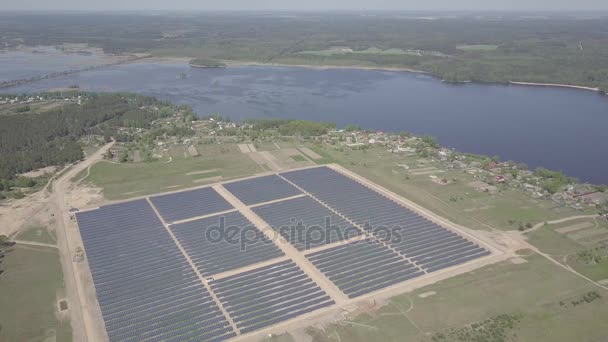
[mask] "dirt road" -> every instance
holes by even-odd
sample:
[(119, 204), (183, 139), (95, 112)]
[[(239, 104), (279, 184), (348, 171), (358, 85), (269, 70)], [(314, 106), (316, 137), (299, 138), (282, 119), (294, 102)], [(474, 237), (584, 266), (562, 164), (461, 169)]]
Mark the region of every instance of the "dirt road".
[(541, 222), (537, 224), (532, 228), (526, 231), (528, 233), (539, 229), (545, 225), (545, 223), (548, 224), (557, 224), (573, 220), (589, 218), (596, 218), (600, 216), (598, 215), (581, 215), (577, 216), (573, 216), (559, 219), (551, 221), (545, 222)]
[(70, 305), (70, 316), (74, 341), (101, 341), (105, 332), (99, 332), (98, 326), (99, 322), (95, 322), (96, 317), (92, 317), (91, 308), (83, 307), (83, 304), (89, 305), (86, 299), (83, 285), (79, 280), (83, 270), (77, 270), (77, 265), (71, 261), (72, 251), (82, 244), (75, 245), (80, 239), (76, 224), (70, 219), (69, 204), (66, 200), (66, 193), (70, 191), (71, 179), (79, 173), (103, 158), (103, 156), (115, 142), (111, 142), (102, 147), (83, 161), (75, 165), (53, 183), (50, 189), (51, 195), (48, 201), (55, 211), (55, 215), (58, 219), (56, 228), (57, 238), (57, 246), (60, 252), (61, 261), (64, 277), (66, 296)]

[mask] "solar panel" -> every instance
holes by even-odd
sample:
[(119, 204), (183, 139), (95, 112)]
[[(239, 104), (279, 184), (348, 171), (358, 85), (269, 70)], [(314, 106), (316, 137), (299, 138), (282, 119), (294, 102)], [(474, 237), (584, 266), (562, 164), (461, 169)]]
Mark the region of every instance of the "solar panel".
[(283, 252), (239, 212), (232, 212), (227, 214), (213, 216), (180, 224), (171, 225), (171, 229), (198, 269), (204, 276), (208, 276), (283, 256)]
[(297, 188), (287, 182), (277, 175), (269, 175), (230, 183), (222, 185), (238, 198), (242, 202), (247, 205), (251, 205), (266, 202), (298, 195), (302, 194)]
[(311, 194), (330, 207), (365, 229), (381, 240), (386, 240), (397, 252), (410, 259), (429, 272), (466, 262), (491, 253), (472, 242), (408, 209), (391, 199), (332, 169), (324, 167), (282, 173), (281, 175)]
[(351, 238), (362, 234), (361, 230), (355, 227), (347, 221), (322, 205), (310, 197), (306, 196), (273, 203), (252, 208), (254, 212), (270, 225), (295, 247), (300, 251)]
[(212, 188), (208, 187), (199, 189), (153, 197), (149, 198), (166, 222), (172, 222), (215, 213), (229, 210), (233, 208), (227, 201)]
[(354, 298), (372, 292), (382, 289), (406, 280), (415, 278), (424, 274), (419, 268), (407, 261), (402, 257), (374, 239), (366, 239), (314, 253), (307, 255), (308, 259), (329, 279), (343, 292), (350, 298)]
[(286, 261), (210, 282), (210, 285), (242, 333), (254, 331), (304, 314), (334, 304), (333, 300), (304, 273), (297, 265), (290, 261)]
[(146, 200), (139, 200), (130, 202), (106, 206), (92, 211), (80, 212), (76, 215), (104, 320), (110, 341), (183, 340), (188, 336), (207, 336), (214, 339), (224, 339), (235, 335), (228, 322), (194, 272)]

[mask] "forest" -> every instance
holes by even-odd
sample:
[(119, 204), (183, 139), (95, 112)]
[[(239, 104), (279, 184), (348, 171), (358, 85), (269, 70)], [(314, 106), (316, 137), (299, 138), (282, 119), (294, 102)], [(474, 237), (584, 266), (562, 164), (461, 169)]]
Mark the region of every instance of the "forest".
[(374, 12), (285, 13), (235, 12), (159, 13), (152, 15), (141, 13), (52, 13), (8, 13), (0, 13), (0, 45), (10, 49), (21, 45), (58, 45), (64, 43), (85, 43), (103, 48), (106, 53), (126, 54), (147, 53), (156, 56), (172, 56), (220, 62), (228, 61), (266, 63), (407, 68), (427, 72), (449, 81), (507, 82), (512, 81), (568, 84), (608, 89), (608, 16), (594, 13), (444, 13)]
[(61, 107), (40, 113), (36, 112), (16, 113), (11, 115), (0, 115), (0, 191), (4, 190), (11, 186), (19, 186), (25, 179), (15, 177), (18, 174), (49, 166), (58, 166), (77, 161), (83, 158), (83, 151), (78, 139), (88, 134), (95, 134), (104, 135), (106, 140), (118, 135), (117, 127), (148, 127), (151, 121), (168, 114), (161, 111), (143, 110), (144, 106), (159, 105), (163, 103), (153, 98), (128, 94), (83, 94), (86, 99), (82, 105), (74, 104), (68, 104)]

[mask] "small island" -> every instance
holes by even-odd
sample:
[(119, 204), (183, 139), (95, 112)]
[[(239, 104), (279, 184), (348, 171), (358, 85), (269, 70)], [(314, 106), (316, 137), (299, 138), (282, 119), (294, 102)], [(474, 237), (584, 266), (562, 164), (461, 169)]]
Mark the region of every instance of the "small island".
[(227, 66), (223, 63), (219, 61), (210, 59), (202, 58), (195, 58), (190, 61), (189, 64), (191, 67), (202, 68), (223, 68)]

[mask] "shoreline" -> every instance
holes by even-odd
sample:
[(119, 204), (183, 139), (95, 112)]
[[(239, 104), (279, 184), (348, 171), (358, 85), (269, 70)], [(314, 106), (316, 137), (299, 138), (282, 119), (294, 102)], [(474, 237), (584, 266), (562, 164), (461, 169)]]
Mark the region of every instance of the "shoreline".
[(597, 88), (582, 86), (554, 83), (545, 83), (527, 82), (509, 81), (508, 84), (523, 86), (542, 87), (563, 88), (583, 90), (596, 92), (608, 95), (608, 93), (604, 92), (599, 88)]
[(251, 66), (274, 67), (294, 67), (315, 70), (345, 69), (378, 71), (400, 71), (414, 73), (432, 75), (425, 71), (402, 67), (392, 67), (370, 66), (361, 66), (353, 65), (349, 66), (343, 65), (323, 65), (301, 64), (272, 63), (267, 63), (247, 61), (229, 60), (223, 60), (227, 67), (240, 67)]
[(217, 69), (226, 68), (226, 66), (207, 66), (201, 65), (189, 64), (189, 66), (194, 68), (209, 69)]
[[(314, 70), (347, 69), (358, 70), (381, 71), (385, 71), (406, 72), (431, 76), (442, 82), (451, 83), (474, 83), (485, 84), (508, 85), (562, 88), (583, 90), (596, 92), (607, 95), (607, 92), (603, 92), (600, 88), (556, 83), (527, 82), (515, 81), (494, 82), (472, 81), (471, 80), (454, 82), (445, 80), (431, 73), (426, 71), (403, 67), (361, 66), (363, 65), (323, 65), (301, 64), (271, 63), (267, 63), (251, 61), (229, 60), (220, 61), (226, 65), (221, 68), (254, 66), (265, 67), (293, 67)], [(151, 57), (161, 62), (187, 62), (189, 58), (181, 57)], [(204, 66), (200, 67), (188, 63), (190, 66), (200, 68), (212, 68)]]

